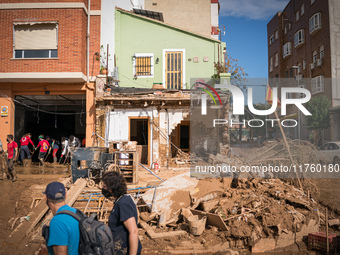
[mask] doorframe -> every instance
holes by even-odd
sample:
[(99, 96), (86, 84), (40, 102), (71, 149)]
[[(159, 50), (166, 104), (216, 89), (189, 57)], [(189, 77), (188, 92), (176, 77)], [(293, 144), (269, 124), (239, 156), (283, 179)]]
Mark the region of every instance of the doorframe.
[(163, 49), (163, 81), (164, 89), (168, 89), (165, 86), (165, 72), (166, 62), (165, 64), (166, 56), (166, 52), (173, 52), (177, 51), (182, 52), (182, 61), (183, 77), (181, 87), (183, 89), (186, 89), (186, 85), (185, 88), (184, 87), (184, 86), (186, 83), (186, 64), (185, 49)]
[(147, 120), (148, 130), (148, 157), (147, 155), (148, 160), (147, 165), (149, 165), (152, 163), (149, 163), (151, 158), (149, 157), (151, 156), (150, 153), (151, 149), (150, 145), (152, 144), (152, 138), (150, 136), (150, 127), (151, 129), (150, 121), (150, 117), (144, 116), (129, 116), (128, 119), (128, 140), (131, 141), (130, 138), (130, 129), (131, 119), (136, 119), (138, 120), (145, 119)]

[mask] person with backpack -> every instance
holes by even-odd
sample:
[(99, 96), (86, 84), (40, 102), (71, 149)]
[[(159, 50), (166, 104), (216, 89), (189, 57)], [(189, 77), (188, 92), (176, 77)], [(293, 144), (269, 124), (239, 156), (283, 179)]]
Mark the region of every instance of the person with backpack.
[(40, 145), (40, 150), (38, 156), (39, 159), (42, 166), (44, 166), (44, 159), (46, 154), (48, 150), (50, 145), (47, 140), (45, 140), (43, 135), (40, 135), (38, 136), (39, 142), (37, 146), (37, 149)]
[[(28, 146), (30, 143), (33, 147), (33, 150), (35, 147), (33, 142), (31, 139), (31, 134), (29, 133), (25, 134), (24, 134), (20, 140), (21, 145), (20, 150), (20, 156), (24, 167), (27, 166), (30, 160), (31, 156)], [(27, 156), (27, 161), (26, 159)]]
[(50, 222), (50, 226), (44, 225), (42, 229), (42, 234), (45, 240), (46, 245), (42, 245), (39, 251), (38, 255), (46, 254), (47, 248), (49, 254), (64, 254), (73, 255), (77, 254), (86, 255), (111, 255), (115, 254), (112, 233), (109, 227), (102, 222), (97, 220), (97, 214), (94, 213), (88, 217), (83, 212), (78, 209), (72, 208), (65, 203), (66, 194), (64, 185), (59, 182), (53, 182), (48, 184), (45, 191), (44, 191), (46, 203), (54, 216)]
[(115, 200), (113, 209), (109, 217), (108, 224), (112, 232), (114, 244), (114, 254), (141, 254), (142, 246), (140, 241), (138, 237), (138, 216), (137, 209), (136, 205), (130, 195), (126, 194), (127, 192), (127, 188), (126, 183), (124, 177), (119, 173), (114, 171), (112, 172), (108, 172), (103, 175), (103, 186), (102, 191), (103, 195), (107, 198), (112, 198)]
[(76, 213), (76, 209), (69, 206), (65, 203), (66, 194), (64, 185), (59, 182), (52, 182), (47, 185), (45, 191), (44, 191), (46, 203), (52, 213), (54, 217), (51, 219), (48, 234), (48, 239), (46, 244), (49, 254), (59, 254), (78, 255), (79, 251), (78, 253), (80, 238), (79, 222), (73, 217), (67, 214), (62, 213), (60, 212), (66, 211), (70, 211)]

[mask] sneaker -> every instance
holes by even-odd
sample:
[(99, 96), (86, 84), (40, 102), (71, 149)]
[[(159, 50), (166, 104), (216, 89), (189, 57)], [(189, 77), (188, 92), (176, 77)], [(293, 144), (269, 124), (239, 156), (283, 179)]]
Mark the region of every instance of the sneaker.
[(17, 181), (17, 177), (16, 176), (12, 179), (12, 183), (13, 182)]

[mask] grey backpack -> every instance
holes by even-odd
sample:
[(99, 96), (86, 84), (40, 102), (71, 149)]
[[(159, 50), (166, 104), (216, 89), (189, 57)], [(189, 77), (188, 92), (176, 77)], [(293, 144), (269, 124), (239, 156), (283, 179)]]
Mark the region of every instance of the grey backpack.
[(76, 213), (66, 210), (61, 211), (56, 214), (67, 214), (73, 217), (79, 221), (80, 236), (79, 251), (79, 255), (112, 255), (114, 250), (113, 249), (113, 239), (111, 229), (104, 223), (97, 220), (97, 215), (94, 213), (88, 217), (81, 211), (77, 209)]

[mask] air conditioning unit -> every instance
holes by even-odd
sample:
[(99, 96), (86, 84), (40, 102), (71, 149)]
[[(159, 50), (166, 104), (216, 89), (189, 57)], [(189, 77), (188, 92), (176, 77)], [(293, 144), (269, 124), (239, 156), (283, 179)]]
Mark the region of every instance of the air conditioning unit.
[(322, 66), (323, 62), (323, 59), (317, 59), (317, 66)]
[(311, 70), (315, 68), (316, 62), (315, 64), (314, 62), (310, 64), (310, 68)]

